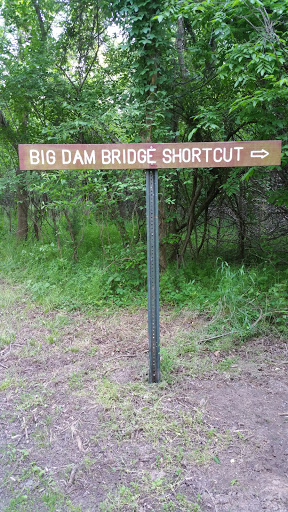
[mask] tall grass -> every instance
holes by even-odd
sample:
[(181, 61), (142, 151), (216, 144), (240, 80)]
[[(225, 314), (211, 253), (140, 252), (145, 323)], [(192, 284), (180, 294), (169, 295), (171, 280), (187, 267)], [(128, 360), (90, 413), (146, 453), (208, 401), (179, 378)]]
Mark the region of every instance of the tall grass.
[(217, 257), (216, 262), (210, 259), (202, 262), (192, 262), (184, 269), (177, 272), (172, 268), (162, 275), (160, 291), (162, 302), (204, 313), (209, 321), (209, 330), (215, 334), (226, 332), (237, 333), (238, 337), (245, 338), (258, 333), (274, 330), (280, 332), (287, 332), (288, 306), (288, 268), (276, 270), (274, 265), (270, 264), (246, 267), (242, 265), (231, 265)]
[[(65, 246), (60, 259), (56, 242), (42, 243), (31, 241), (20, 244), (10, 235), (2, 238), (0, 245), (0, 277), (23, 282), (33, 298), (48, 307), (72, 309), (85, 308), (102, 309), (114, 307), (147, 307), (147, 291), (146, 244), (140, 241), (136, 245), (123, 247), (119, 233), (113, 224), (104, 235), (100, 227), (95, 224), (86, 229), (79, 253), (79, 262), (72, 263), (70, 245)], [(220, 259), (214, 260), (210, 258), (197, 262), (193, 261), (187, 262), (185, 268), (177, 269), (175, 265), (170, 265), (160, 278), (160, 304), (189, 309), (204, 314), (209, 321), (209, 329), (215, 334), (225, 331), (237, 332), (242, 338), (273, 329), (278, 332), (286, 333), (288, 313), (288, 268), (276, 269), (274, 265), (267, 263), (250, 267), (228, 263)]]
[(63, 307), (70, 309), (89, 307), (102, 308), (116, 306), (144, 305), (146, 284), (146, 247), (141, 243), (132, 248), (127, 247), (123, 248), (119, 234), (113, 225), (110, 230), (110, 234), (103, 233), (101, 227), (95, 225), (93, 231), (89, 225), (79, 252), (79, 260), (76, 264), (72, 259), (72, 251), (68, 243), (62, 249), (62, 256), (60, 258), (56, 242), (43, 243), (32, 240), (20, 243), (11, 235), (2, 238), (0, 245), (0, 276), (23, 282), (34, 299), (49, 307)]

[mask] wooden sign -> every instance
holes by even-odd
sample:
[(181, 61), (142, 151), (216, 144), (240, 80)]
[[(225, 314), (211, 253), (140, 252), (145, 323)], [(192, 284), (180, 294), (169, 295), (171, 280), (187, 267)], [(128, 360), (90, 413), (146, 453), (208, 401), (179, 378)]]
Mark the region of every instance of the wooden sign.
[(127, 144), (69, 144), (65, 145), (43, 144), (19, 145), (20, 170), (47, 170), (118, 169), (196, 168), (260, 166), (281, 165), (281, 140), (268, 140), (263, 141), (213, 142), (189, 143), (155, 143)]

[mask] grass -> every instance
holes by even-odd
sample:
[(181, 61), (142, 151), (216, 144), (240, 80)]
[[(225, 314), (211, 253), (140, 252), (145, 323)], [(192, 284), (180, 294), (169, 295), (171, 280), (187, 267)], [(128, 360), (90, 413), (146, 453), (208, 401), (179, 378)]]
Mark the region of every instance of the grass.
[[(22, 295), (21, 290), (20, 292), (21, 288), (19, 285), (12, 287), (7, 287), (2, 283), (1, 287), (0, 302), (0, 309), (4, 309), (13, 305)], [(4, 277), (7, 279), (7, 276)]]
[(74, 506), (69, 498), (56, 488), (55, 483), (46, 473), (45, 469), (41, 468), (34, 461), (22, 472), (19, 482), (23, 490), (20, 492), (15, 489), (15, 496), (11, 499), (9, 503), (3, 510), (3, 512), (31, 512), (35, 510), (41, 510), (38, 508), (40, 505), (42, 512), (84, 512), (81, 507)]
[(3, 380), (0, 380), (0, 392), (8, 390), (8, 389), (13, 387), (15, 384), (15, 379), (11, 378), (12, 377), (8, 377)]
[(69, 512), (82, 512), (82, 507), (74, 506), (69, 498), (64, 495), (61, 491), (57, 490), (55, 483), (43, 468), (39, 467), (35, 462), (31, 462), (19, 475), (18, 479), (18, 488), (11, 489), (11, 494), (14, 494), (7, 505), (3, 508), (3, 512), (31, 512), (35, 510), (39, 510), (47, 512), (63, 512), (69, 510)]
[[(241, 343), (250, 338), (272, 332), (287, 335), (288, 303), (287, 268), (277, 268), (270, 262), (255, 266), (230, 264), (219, 258), (215, 261), (209, 259), (197, 262), (189, 261), (185, 267), (177, 270), (172, 264), (160, 278), (160, 297), (161, 307), (173, 308), (177, 311), (183, 309), (197, 316), (205, 316), (205, 327), (197, 329), (190, 338), (179, 339), (176, 345), (162, 345), (161, 362), (163, 379), (170, 383), (172, 374), (182, 362), (188, 371), (188, 358), (180, 361), (179, 357), (189, 353), (196, 353), (203, 341), (210, 351), (228, 350), (236, 343)], [(54, 307), (66, 310), (82, 309), (92, 314), (115, 311), (120, 307), (133, 309), (147, 306), (146, 275), (146, 251), (145, 244), (123, 249), (119, 236), (111, 224), (111, 232), (107, 235), (107, 251), (100, 250), (98, 245), (92, 259), (92, 253), (98, 237), (104, 236), (90, 225), (80, 251), (79, 263), (71, 263), (68, 248), (60, 259), (54, 242), (44, 245), (30, 241), (17, 245), (12, 238), (3, 239), (0, 249), (1, 255), (0, 272), (17, 284), (14, 288), (10, 287), (0, 295), (3, 307), (10, 306), (17, 301), (23, 285), (31, 298), (44, 305), (47, 311)], [(44, 327), (49, 330), (45, 342), (51, 346), (59, 344), (63, 330), (67, 324), (67, 317), (59, 311), (56, 316), (45, 321)], [(0, 348), (8, 346), (13, 339), (13, 332), (3, 329), (0, 333)], [(86, 349), (85, 344), (79, 345), (76, 340), (67, 350), (76, 354)], [(29, 348), (31, 354), (41, 347), (36, 341), (34, 349), (32, 339)], [(195, 366), (190, 358), (191, 372), (195, 371)]]
[[(107, 247), (104, 253), (98, 249), (93, 253), (97, 238), (101, 236), (96, 225), (94, 231), (89, 227), (81, 249), (79, 263), (72, 263), (69, 251), (63, 249), (63, 255), (60, 259), (54, 242), (44, 245), (30, 241), (19, 245), (10, 237), (3, 239), (0, 249), (1, 256), (0, 273), (14, 281), (22, 283), (33, 300), (37, 300), (47, 308), (82, 309), (94, 311), (112, 310), (119, 307), (139, 308), (147, 306), (146, 275), (146, 248), (145, 244), (123, 248), (118, 234), (113, 230), (111, 224), (111, 232), (106, 241)], [(220, 259), (214, 260), (208, 259), (198, 262), (188, 261), (185, 267), (177, 270), (173, 264), (160, 277), (160, 304), (180, 309), (181, 308), (204, 314), (210, 319), (208, 329), (203, 335), (207, 338), (219, 335), (211, 344), (217, 351), (224, 341), (220, 337), (225, 336), (228, 344), (230, 340), (242, 340), (271, 331), (287, 334), (288, 305), (287, 268), (277, 268), (270, 262), (252, 266), (230, 264)], [(47, 341), (51, 344), (56, 344), (59, 340), (57, 332), (61, 326), (61, 313), (49, 327), (51, 331)], [(17, 286), (14, 291), (4, 294), (0, 299), (4, 305), (13, 303), (17, 298)], [(172, 363), (171, 357), (163, 352), (164, 367)]]
[(15, 334), (16, 333), (3, 330), (2, 331), (0, 335), (0, 349), (3, 349), (11, 344), (11, 342), (13, 342), (15, 338)]
[(100, 505), (100, 512), (116, 512), (118, 511), (133, 512), (141, 510), (141, 491), (144, 485), (147, 495), (151, 489), (157, 494), (158, 505), (162, 507), (163, 512), (201, 512), (201, 496), (198, 494), (194, 500), (187, 499), (185, 495), (179, 492), (175, 494), (175, 489), (177, 492), (177, 486), (172, 485), (170, 481), (163, 477), (152, 481), (150, 474), (144, 475), (141, 482), (131, 482), (129, 486), (124, 485), (120, 485), (116, 491), (108, 493), (107, 498)]

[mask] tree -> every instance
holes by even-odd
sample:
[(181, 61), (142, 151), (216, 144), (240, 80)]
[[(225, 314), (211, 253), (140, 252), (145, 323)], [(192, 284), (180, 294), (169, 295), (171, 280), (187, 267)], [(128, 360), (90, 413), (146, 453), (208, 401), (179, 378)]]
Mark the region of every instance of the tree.
[[(274, 169), (275, 179), (269, 181), (271, 170), (248, 169), (178, 169), (160, 172), (160, 232), (161, 266), (166, 267), (166, 254), (174, 261), (183, 262), (189, 249), (196, 258), (205, 245), (215, 213), (233, 212), (239, 216), (234, 228), (238, 230), (239, 255), (244, 255), (249, 236), (249, 220), (240, 204), (245, 205), (255, 194), (257, 182), (266, 199), (284, 209), (287, 202), (286, 184), (287, 164), (287, 15), (283, 2), (276, 0), (228, 0), (182, 1), (123, 0), (117, 1), (71, 0), (13, 0), (4, 2), (1, 13), (6, 25), (2, 25), (1, 54), (1, 137), (15, 153), (18, 142), (84, 143), (152, 141), (156, 142), (233, 140), (282, 138), (284, 148), (283, 169)], [(132, 210), (141, 216), (143, 204), (143, 181), (140, 173), (90, 172), (83, 174), (59, 174), (56, 181), (47, 175), (41, 185), (36, 177), (18, 176), (18, 209), (23, 219), (18, 221), (19, 234), (27, 235), (29, 210), (36, 237), (44, 217), (55, 226), (60, 216), (64, 217), (74, 251), (82, 232), (77, 223), (71, 222), (76, 207), (84, 223), (87, 203), (90, 210), (104, 211), (119, 227), (125, 248), (130, 241), (125, 225), (126, 215)], [(113, 21), (121, 32), (121, 41), (106, 31)], [(217, 241), (221, 239), (221, 221), (217, 226)], [(250, 217), (257, 216), (256, 208), (251, 208)]]
[[(175, 62), (175, 92), (173, 96), (173, 111), (177, 113), (177, 126), (180, 140), (198, 141), (281, 138), (285, 143), (287, 136), (283, 128), (287, 114), (287, 15), (282, 3), (275, 0), (264, 2), (256, 0), (223, 2), (215, 0), (210, 0), (192, 3), (187, 0), (183, 2), (167, 2), (158, 18), (160, 22), (168, 18), (174, 28), (178, 58)], [(191, 240), (191, 236), (198, 223), (204, 224), (203, 235), (207, 232), (205, 228), (210, 208), (218, 195), (238, 193), (245, 170), (214, 170), (188, 172), (180, 171), (177, 175), (177, 186), (170, 188), (175, 194), (167, 198), (173, 206), (173, 212), (175, 250), (182, 260)], [(248, 179), (256, 170), (250, 169), (244, 176)], [(184, 208), (183, 198), (187, 198), (188, 202)], [(203, 246), (203, 238), (197, 250)]]

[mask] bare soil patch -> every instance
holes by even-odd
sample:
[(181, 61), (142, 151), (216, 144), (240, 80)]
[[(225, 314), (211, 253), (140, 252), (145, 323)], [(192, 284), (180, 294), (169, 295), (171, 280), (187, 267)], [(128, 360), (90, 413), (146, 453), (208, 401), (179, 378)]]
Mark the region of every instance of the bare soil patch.
[(212, 350), (208, 343), (195, 343), (206, 320), (186, 311), (179, 313), (167, 310), (161, 312), (162, 380), (161, 385), (149, 385), (147, 381), (148, 367), (147, 311), (119, 311), (109, 314), (86, 315), (78, 312), (46, 311), (31, 302), (21, 289), (1, 282), (0, 305), (0, 512), (32, 511), (103, 512), (190, 512), (288, 512), (287, 454), (288, 386), (287, 378), (288, 356), (286, 340), (268, 336), (224, 349)]

